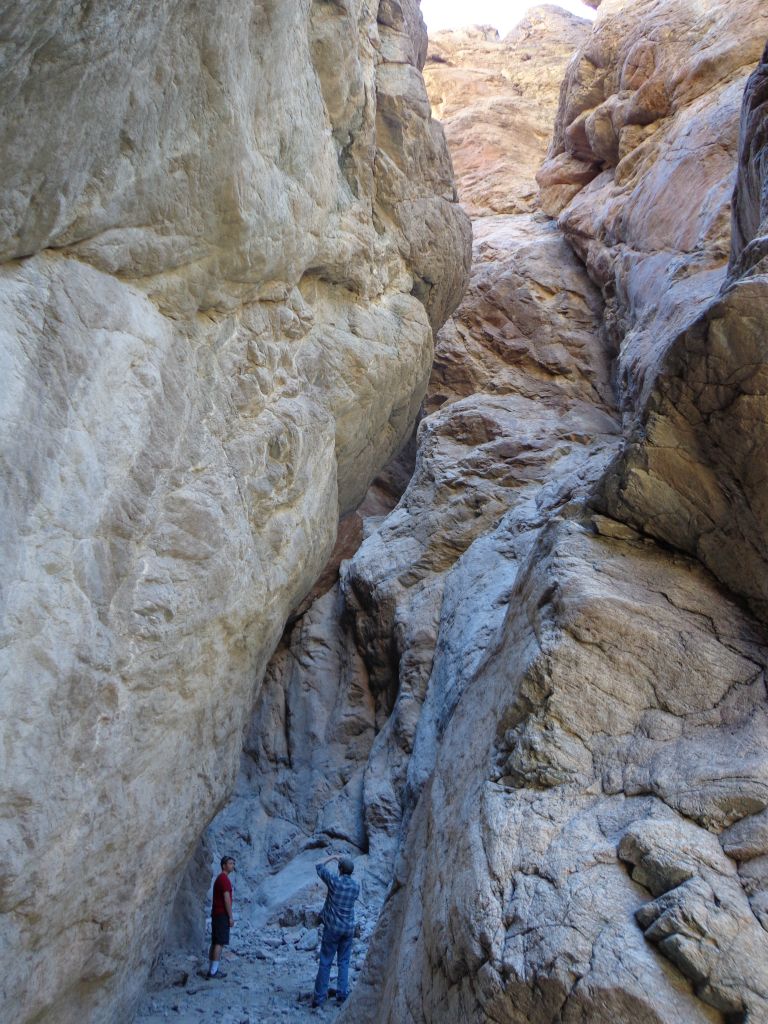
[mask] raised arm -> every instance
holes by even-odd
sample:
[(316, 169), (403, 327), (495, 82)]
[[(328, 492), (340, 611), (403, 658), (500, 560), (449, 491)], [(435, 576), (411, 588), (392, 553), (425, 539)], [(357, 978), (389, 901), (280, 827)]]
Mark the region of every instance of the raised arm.
[(331, 861), (337, 861), (340, 859), (339, 855), (331, 855), (315, 865), (317, 873), (321, 879), (326, 885), (331, 886), (333, 881), (333, 876), (327, 866)]

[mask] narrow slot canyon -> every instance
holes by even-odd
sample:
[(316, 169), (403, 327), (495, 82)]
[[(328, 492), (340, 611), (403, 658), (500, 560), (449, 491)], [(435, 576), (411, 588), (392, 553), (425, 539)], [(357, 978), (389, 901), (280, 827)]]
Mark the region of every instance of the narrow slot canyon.
[[(175, 0), (144, 10), (123, 0), (110, 6), (27, 5), (0, 15), (8, 175), (0, 193), (4, 558), (0, 934), (8, 957), (0, 1019), (20, 1024), (267, 1024), (321, 1020), (363, 1024), (759, 1024), (768, 1020), (768, 199), (768, 11), (761, 0), (588, 0), (594, 21), (543, 4), (505, 35), (485, 25), (427, 33), (417, 0), (225, 0), (210, 17)], [(360, 887), (348, 999), (312, 1008), (326, 890), (314, 866), (331, 855), (351, 857)], [(234, 857), (234, 925), (218, 979), (207, 978), (211, 884), (223, 855)]]

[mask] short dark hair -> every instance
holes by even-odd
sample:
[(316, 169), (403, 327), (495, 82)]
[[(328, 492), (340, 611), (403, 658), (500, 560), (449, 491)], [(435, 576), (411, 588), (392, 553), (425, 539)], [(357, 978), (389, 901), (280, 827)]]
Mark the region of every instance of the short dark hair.
[(354, 861), (348, 857), (342, 857), (339, 861), (339, 872), (346, 875), (351, 875), (354, 870)]
[(230, 855), (226, 855), (221, 858), (220, 863), (220, 867), (223, 869), (226, 863), (230, 860), (234, 862), (235, 858)]

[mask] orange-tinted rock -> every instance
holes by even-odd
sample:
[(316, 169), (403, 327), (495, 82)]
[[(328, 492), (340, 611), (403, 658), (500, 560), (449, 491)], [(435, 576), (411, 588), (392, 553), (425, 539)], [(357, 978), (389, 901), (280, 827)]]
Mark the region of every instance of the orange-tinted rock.
[(692, 552), (732, 590), (747, 599), (762, 618), (768, 620), (768, 490), (764, 456), (768, 448), (768, 367), (765, 354), (765, 331), (768, 320), (768, 242), (766, 227), (767, 180), (765, 116), (768, 103), (768, 64), (765, 57), (749, 80), (742, 107), (738, 181), (733, 204), (733, 239), (729, 272), (720, 292), (670, 340), (654, 372), (626, 452), (606, 481), (606, 502), (612, 512), (678, 548)]
[(424, 74), (434, 113), (444, 124), (456, 173), (460, 199), (471, 214), (531, 212), (537, 205), (535, 174), (548, 146), (563, 74), (569, 58), (588, 31), (588, 23), (551, 5), (534, 8), (514, 30), (501, 40), (495, 30), (485, 27), (437, 33), (431, 40)]

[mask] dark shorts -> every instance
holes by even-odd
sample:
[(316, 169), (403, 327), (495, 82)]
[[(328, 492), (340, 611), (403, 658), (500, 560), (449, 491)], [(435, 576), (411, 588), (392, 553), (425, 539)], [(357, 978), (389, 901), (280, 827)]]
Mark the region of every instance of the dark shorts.
[(212, 945), (227, 945), (229, 942), (230, 934), (229, 917), (224, 913), (223, 915), (217, 915), (212, 917), (212, 930), (211, 937)]

